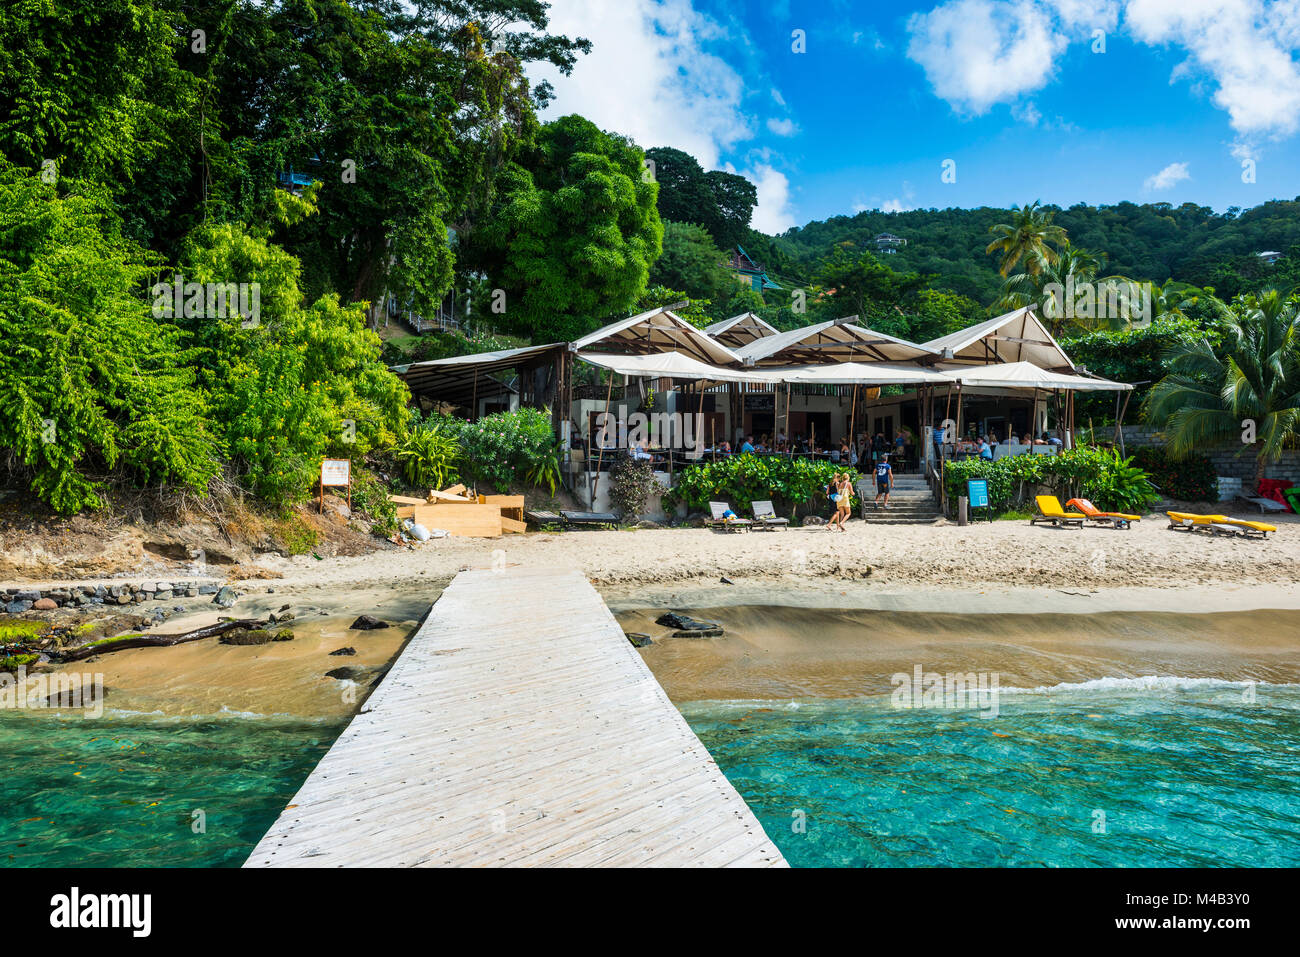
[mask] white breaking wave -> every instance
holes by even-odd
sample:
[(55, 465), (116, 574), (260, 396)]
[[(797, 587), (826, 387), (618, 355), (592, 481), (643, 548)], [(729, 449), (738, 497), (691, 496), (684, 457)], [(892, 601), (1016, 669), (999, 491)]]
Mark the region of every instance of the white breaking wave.
[(1107, 677), (1078, 682), (1067, 682), (1049, 686), (1039, 686), (1034, 688), (1002, 687), (997, 689), (1000, 694), (1043, 694), (1084, 691), (1154, 691), (1228, 689), (1244, 689), (1252, 686), (1258, 688), (1296, 688), (1300, 685), (1292, 683), (1276, 684), (1251, 680), (1231, 680), (1177, 676), (1141, 676), (1137, 677)]

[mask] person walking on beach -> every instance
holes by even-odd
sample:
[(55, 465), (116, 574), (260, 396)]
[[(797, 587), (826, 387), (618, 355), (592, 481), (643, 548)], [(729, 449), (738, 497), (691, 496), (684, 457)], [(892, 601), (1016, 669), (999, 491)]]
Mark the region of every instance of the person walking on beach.
[(833, 478), (830, 488), (830, 497), (834, 510), (827, 526), (828, 530), (836, 530), (845, 531), (844, 523), (850, 515), (851, 490), (849, 486), (847, 473), (837, 473)]
[(873, 504), (878, 508), (881, 495), (884, 495), (884, 508), (888, 509), (889, 501), (889, 496), (893, 486), (893, 474), (888, 455), (886, 452), (875, 466), (875, 473), (877, 492)]

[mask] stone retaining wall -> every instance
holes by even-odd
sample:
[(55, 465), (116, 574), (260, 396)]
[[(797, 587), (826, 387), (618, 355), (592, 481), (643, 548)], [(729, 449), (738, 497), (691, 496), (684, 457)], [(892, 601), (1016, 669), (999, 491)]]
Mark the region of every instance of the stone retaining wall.
[(147, 581), (135, 584), (122, 583), (78, 586), (0, 586), (0, 613), (15, 615), (31, 610), (52, 610), (59, 607), (84, 608), (95, 605), (128, 605), (154, 601), (165, 601), (177, 598), (216, 594), (219, 588), (218, 583), (189, 581), (177, 583), (162, 581)]
[[(1247, 484), (1254, 482), (1256, 466), (1255, 458), (1249, 450), (1243, 451), (1241, 446), (1228, 446), (1204, 451), (1211, 461), (1216, 476), (1242, 478)], [(1159, 431), (1143, 425), (1127, 425), (1122, 428), (1126, 452), (1131, 453), (1134, 448), (1161, 446), (1165, 444), (1163, 436)], [(1300, 450), (1285, 450), (1278, 462), (1267, 466), (1264, 474), (1266, 478), (1294, 481), (1300, 485)]]

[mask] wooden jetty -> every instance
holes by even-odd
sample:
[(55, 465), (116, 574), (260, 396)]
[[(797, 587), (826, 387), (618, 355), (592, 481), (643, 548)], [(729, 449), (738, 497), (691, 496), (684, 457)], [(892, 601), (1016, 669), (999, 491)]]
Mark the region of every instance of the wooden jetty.
[(578, 570), (509, 567), (463, 571), (453, 580), (381, 683), (251, 854), (244, 866), (786, 866), (783, 857), (659, 685), (594, 588)]

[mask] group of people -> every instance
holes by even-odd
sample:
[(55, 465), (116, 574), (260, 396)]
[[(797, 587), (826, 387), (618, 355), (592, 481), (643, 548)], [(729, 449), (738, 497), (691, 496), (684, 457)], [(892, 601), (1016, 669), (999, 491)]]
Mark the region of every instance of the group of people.
[[(853, 492), (853, 483), (850, 472), (835, 473), (827, 491), (833, 509), (833, 513), (827, 524), (827, 531), (845, 531), (845, 523), (851, 516), (851, 507)], [(890, 496), (894, 483), (893, 471), (888, 451), (880, 454), (873, 466), (876, 493), (873, 505), (879, 509), (883, 497), (883, 507), (888, 509)]]
[[(1010, 446), (1018, 443), (1015, 434), (1010, 434), (1000, 443), (996, 432), (991, 432), (986, 435), (979, 435), (976, 441), (976, 446), (979, 456), (984, 459), (993, 459), (993, 446), (1000, 444)], [(1044, 430), (1039, 438), (1035, 439), (1027, 432), (1019, 440), (1019, 444), (1026, 446), (1051, 446), (1060, 447), (1063, 443), (1061, 439)]]

